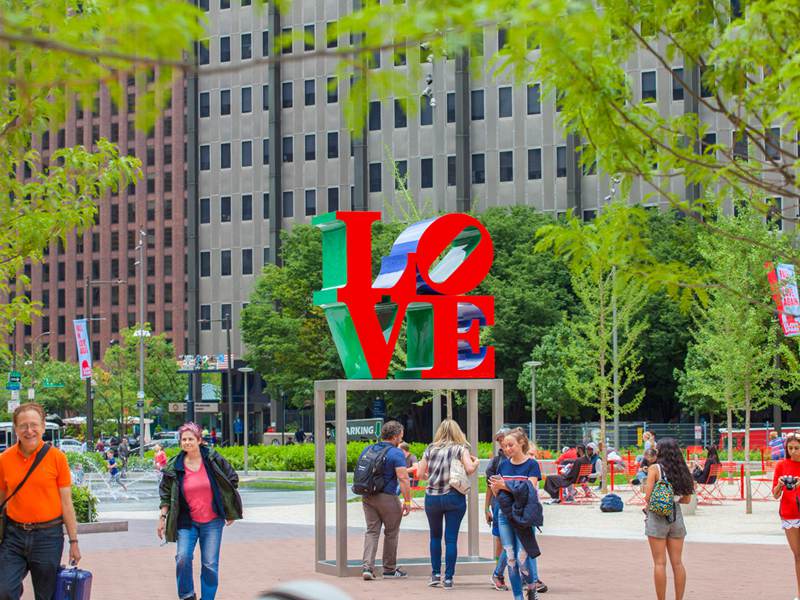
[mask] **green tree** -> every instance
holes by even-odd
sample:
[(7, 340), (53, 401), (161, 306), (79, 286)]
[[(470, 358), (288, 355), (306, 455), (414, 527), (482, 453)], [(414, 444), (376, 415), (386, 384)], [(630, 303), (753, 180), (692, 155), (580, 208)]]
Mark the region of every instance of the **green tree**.
[[(103, 0), (0, 0), (0, 185), (0, 334), (8, 334), (18, 322), (29, 323), (32, 315), (38, 314), (40, 306), (26, 295), (30, 278), (23, 273), (25, 261), (40, 262), (50, 243), (74, 230), (83, 231), (94, 223), (97, 199), (140, 176), (138, 159), (119, 155), (116, 147), (104, 139), (97, 140), (96, 148), (73, 147), (55, 150), (45, 159), (35, 148), (43, 135), (58, 132), (73, 105), (92, 111), (97, 94), (105, 88), (118, 107), (127, 103), (127, 74), (137, 77), (137, 125), (148, 129), (169, 97), (175, 65), (183, 66), (183, 53), (191, 50), (191, 42), (201, 36), (200, 10), (181, 0), (144, 0), (133, 2)], [(0, 353), (8, 353), (5, 335), (0, 336)], [(148, 74), (154, 73), (154, 80), (147, 82)]]
[[(537, 412), (544, 412), (549, 417), (557, 421), (555, 451), (561, 451), (561, 427), (563, 418), (577, 418), (579, 411), (579, 406), (568, 390), (568, 382), (571, 377), (579, 378), (590, 377), (590, 373), (573, 373), (577, 366), (570, 351), (575, 346), (571, 343), (572, 330), (565, 319), (554, 326), (542, 338), (531, 354), (531, 360), (540, 362), (541, 366), (535, 367)], [(529, 366), (525, 366), (520, 373), (517, 386), (527, 398), (531, 397), (532, 374)], [(526, 408), (531, 409), (529, 404)]]
[[(29, 354), (17, 355), (16, 368), (21, 374), (21, 396), (25, 398), (27, 389), (32, 387), (35, 391), (35, 400), (43, 405), (48, 414), (58, 414), (63, 417), (72, 416), (83, 409), (85, 404), (84, 381), (80, 379), (79, 369), (78, 365), (61, 361), (52, 360), (46, 352), (38, 351), (35, 357)], [(7, 372), (11, 370), (12, 364), (10, 357), (0, 361), (0, 372)], [(7, 414), (5, 402), (0, 407), (0, 414)], [(45, 383), (63, 385), (63, 387), (45, 387)]]

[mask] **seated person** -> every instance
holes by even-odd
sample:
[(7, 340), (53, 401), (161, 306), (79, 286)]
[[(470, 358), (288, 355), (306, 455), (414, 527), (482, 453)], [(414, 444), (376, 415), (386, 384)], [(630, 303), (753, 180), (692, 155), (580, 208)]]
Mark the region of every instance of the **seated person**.
[(640, 461), (639, 460), (640, 466), (639, 470), (631, 483), (635, 485), (639, 485), (644, 483), (647, 477), (647, 471), (648, 467), (656, 462), (657, 456), (657, 452), (652, 448), (648, 448), (644, 453)]
[(586, 447), (586, 452), (592, 466), (592, 472), (587, 478), (589, 482), (598, 483), (599, 488), (602, 484), (603, 462), (599, 453), (598, 446), (595, 442), (590, 442)]
[(704, 484), (712, 484), (716, 482), (716, 476), (711, 476), (710, 474), (712, 465), (720, 463), (716, 447), (710, 445), (707, 449), (707, 456), (704, 466), (700, 467), (699, 461), (695, 463), (692, 469), (692, 476), (697, 483)]
[(576, 447), (576, 454), (577, 458), (571, 464), (568, 472), (566, 471), (560, 475), (552, 475), (547, 477), (545, 481), (545, 491), (550, 495), (552, 499), (550, 503), (559, 503), (559, 490), (563, 488), (568, 488), (577, 482), (581, 466), (590, 464), (590, 460), (586, 455), (586, 449), (582, 444)]

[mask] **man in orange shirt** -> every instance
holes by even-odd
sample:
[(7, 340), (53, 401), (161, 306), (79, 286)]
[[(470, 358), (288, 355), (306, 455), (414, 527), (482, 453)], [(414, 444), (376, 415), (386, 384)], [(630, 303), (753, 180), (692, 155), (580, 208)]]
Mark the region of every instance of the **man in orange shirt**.
[(0, 548), (0, 600), (20, 600), (22, 581), (30, 569), (36, 600), (51, 600), (54, 593), (64, 544), (63, 528), (66, 524), (69, 539), (69, 558), (76, 565), (81, 559), (77, 537), (77, 522), (72, 502), (70, 473), (66, 457), (59, 449), (50, 448), (18, 493), (14, 493), (28, 472), (44, 444), (45, 414), (41, 405), (27, 402), (18, 407), (13, 413), (13, 423), (18, 442), (0, 455), (0, 505), (8, 498), (5, 533)]

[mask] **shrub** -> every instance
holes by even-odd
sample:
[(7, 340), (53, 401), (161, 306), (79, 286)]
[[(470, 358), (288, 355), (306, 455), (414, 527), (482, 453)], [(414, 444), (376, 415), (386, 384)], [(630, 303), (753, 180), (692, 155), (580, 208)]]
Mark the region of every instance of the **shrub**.
[(97, 499), (91, 491), (86, 487), (72, 485), (72, 499), (78, 523), (83, 523), (94, 522), (97, 518)]

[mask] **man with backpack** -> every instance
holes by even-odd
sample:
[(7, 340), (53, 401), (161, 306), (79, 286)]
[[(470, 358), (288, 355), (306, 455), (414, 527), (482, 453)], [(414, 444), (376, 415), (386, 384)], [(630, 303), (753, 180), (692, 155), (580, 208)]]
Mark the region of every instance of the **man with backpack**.
[[(406, 577), (407, 573), (397, 567), (396, 560), (400, 525), (402, 517), (410, 513), (411, 499), (410, 486), (404, 453), (397, 447), (403, 440), (403, 427), (398, 421), (388, 421), (383, 426), (381, 433), (381, 441), (364, 449), (357, 462), (354, 475), (353, 491), (363, 497), (362, 502), (367, 527), (365, 534), (362, 577), (368, 581), (375, 579), (374, 564), (382, 526), (384, 530), (383, 559), (383, 575), (385, 579)], [(398, 492), (402, 492), (403, 500), (402, 506), (398, 498)]]

